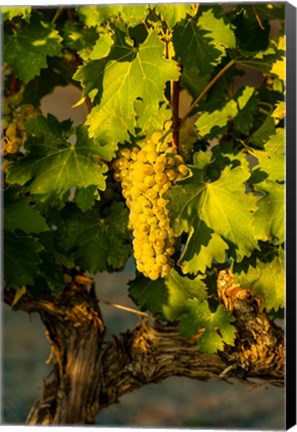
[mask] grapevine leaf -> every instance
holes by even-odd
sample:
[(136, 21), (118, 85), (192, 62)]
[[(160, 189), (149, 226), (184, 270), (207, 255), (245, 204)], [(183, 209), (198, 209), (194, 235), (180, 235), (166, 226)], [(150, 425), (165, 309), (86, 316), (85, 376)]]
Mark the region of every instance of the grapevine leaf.
[(12, 35), (6, 35), (3, 53), (4, 57), (4, 62), (11, 66), (18, 78), (24, 81), (28, 81), (40, 74), (40, 70), (43, 68), (47, 68), (47, 56), (58, 56), (61, 51), (61, 45), (62, 39), (51, 24), (35, 20), (34, 24), (23, 23), (18, 32)]
[[(74, 259), (71, 253), (67, 249), (67, 253), (64, 253), (58, 250), (55, 243), (55, 230), (51, 231), (42, 232), (39, 236), (39, 240), (46, 252), (42, 252), (45, 253), (50, 254), (50, 260), (54, 260), (57, 265), (62, 266), (68, 268), (73, 268), (75, 265)], [(49, 217), (49, 225), (53, 225), (56, 226), (54, 222), (51, 224), (52, 220)], [(62, 238), (61, 241), (65, 241)], [(68, 249), (70, 249), (70, 245)]]
[(237, 59), (237, 63), (259, 70), (265, 74), (270, 74), (274, 75), (283, 80), (284, 80), (285, 64), (285, 60), (284, 56), (285, 52), (285, 37), (280, 37), (278, 42), (272, 40), (267, 48), (260, 51), (256, 51), (255, 53), (244, 53), (245, 55)]
[(189, 91), (191, 95), (195, 98), (205, 89), (209, 82), (210, 78), (210, 74), (207, 74), (203, 76), (199, 76), (200, 72), (198, 66), (197, 66), (193, 64), (190, 67), (183, 69), (182, 77), (181, 82), (182, 82), (182, 86)]
[(64, 198), (65, 193), (75, 186), (85, 188), (92, 185), (96, 185), (99, 189), (104, 190), (105, 186), (105, 182), (101, 167), (92, 158), (92, 154), (97, 153), (92, 140), (89, 139), (85, 128), (82, 126), (77, 127), (77, 141), (74, 146), (64, 138), (60, 123), (51, 114), (47, 117), (37, 116), (27, 122), (27, 129), (37, 137), (28, 144), (29, 154), (23, 158), (18, 160), (9, 170), (7, 178), (7, 182), (23, 185), (31, 180), (28, 190), (33, 194), (40, 195), (55, 196), (61, 199)]
[(161, 16), (161, 19), (165, 21), (168, 26), (172, 28), (180, 21), (183, 19), (185, 19), (188, 14), (191, 15), (194, 13), (194, 9), (192, 4), (188, 4), (184, 3), (186, 4), (178, 4), (174, 5), (168, 4), (156, 4), (155, 6), (155, 10), (157, 14)]
[(272, 116), (274, 119), (276, 126), (280, 121), (280, 120), (284, 119), (285, 115), (286, 108), (285, 103), (284, 101), (281, 101), (277, 102), (274, 110), (272, 114)]
[(135, 102), (136, 122), (137, 126), (141, 130), (141, 134), (148, 136), (152, 134), (156, 131), (162, 131), (164, 126), (165, 122), (170, 120), (172, 115), (171, 111), (165, 103), (148, 118), (148, 116), (144, 111), (148, 109), (141, 99)]
[(263, 147), (264, 144), (270, 137), (271, 136), (276, 134), (276, 131), (274, 121), (272, 117), (271, 116), (267, 116), (266, 118), (259, 128), (250, 136), (249, 141), (249, 142), (258, 147)]
[(210, 164), (211, 160), (211, 154), (209, 154), (203, 151), (200, 150), (194, 154), (193, 159), (195, 168), (197, 168), (200, 170), (202, 170)]
[(193, 176), (179, 185), (173, 187), (169, 196), (170, 202), (170, 216), (172, 221), (174, 232), (179, 236), (183, 231), (190, 232), (193, 220), (202, 220), (211, 230), (220, 235), (226, 240), (236, 245), (236, 254), (239, 261), (245, 256), (249, 256), (252, 250), (257, 248), (257, 243), (253, 236), (252, 217), (252, 211), (255, 210), (255, 202), (257, 198), (245, 192), (245, 182), (250, 176), (249, 169), (240, 165), (232, 169), (230, 166), (226, 166), (217, 180), (212, 182), (204, 182), (201, 177), (201, 171), (193, 169)]
[(204, 30), (191, 19), (187, 19), (182, 21), (175, 26), (173, 30), (173, 42), (177, 59), (179, 60), (185, 69), (189, 69), (195, 65), (199, 71), (199, 75), (203, 76), (211, 72), (221, 55), (221, 52), (211, 44), (212, 40)]
[(107, 265), (115, 269), (120, 269), (124, 267), (131, 254), (130, 235), (127, 229), (128, 221), (128, 211), (121, 202), (116, 202), (112, 204), (108, 217), (105, 220), (106, 230), (106, 234), (108, 239), (107, 260)]
[(96, 206), (93, 210), (83, 213), (76, 208), (68, 205), (63, 212), (58, 218), (56, 224), (58, 228), (55, 234), (56, 243), (59, 249), (63, 253), (73, 253), (77, 264), (85, 270), (94, 273), (108, 269), (118, 270), (123, 268), (127, 261), (131, 252), (130, 237), (127, 230), (128, 218), (128, 211), (121, 202), (115, 202), (110, 208), (107, 216), (103, 218), (99, 216)]
[[(134, 59), (130, 62), (122, 62), (112, 61), (108, 62), (105, 72), (103, 82), (103, 86), (104, 90), (100, 105), (93, 108), (87, 119), (87, 123), (91, 137), (96, 137), (96, 140), (103, 149), (107, 146), (115, 152), (117, 148), (118, 143), (129, 139), (128, 131), (133, 132), (135, 125), (135, 110), (134, 105), (137, 99), (141, 99), (146, 106), (145, 113), (142, 119), (143, 123), (158, 111), (159, 102), (165, 99), (163, 93), (166, 81), (178, 78), (179, 72), (176, 63), (163, 58), (163, 46), (155, 31), (151, 31), (145, 41), (139, 48)], [(152, 57), (154, 60), (153, 64), (151, 61)]]
[(50, 94), (56, 86), (66, 86), (70, 83), (74, 85), (78, 85), (72, 78), (75, 69), (73, 65), (69, 63), (65, 63), (64, 60), (58, 57), (48, 57), (48, 69), (41, 69), (40, 74), (31, 80), (26, 86), (24, 90), (22, 103), (27, 104), (32, 104), (37, 107), (39, 107), (42, 98), (48, 94)]
[(129, 282), (129, 294), (133, 301), (143, 310), (147, 310), (153, 313), (157, 313), (167, 320), (172, 321), (170, 320), (178, 319), (184, 311), (188, 299), (196, 298), (201, 300), (205, 298), (206, 294), (206, 289), (205, 285), (200, 278), (190, 279), (184, 276), (180, 276), (173, 268), (170, 273), (166, 278), (153, 281), (139, 274), (135, 280)]
[(10, 20), (11, 20), (16, 17), (20, 17), (26, 21), (27, 22), (31, 21), (30, 20), (32, 6), (22, 7), (11, 7), (13, 6), (7, 7), (3, 7), (3, 6), (0, 8), (3, 20), (3, 21)]
[(182, 315), (179, 329), (182, 336), (187, 337), (195, 335), (201, 329), (205, 329), (198, 340), (198, 345), (202, 352), (213, 353), (218, 350), (223, 351), (224, 349), (224, 344), (234, 345), (235, 335), (236, 329), (231, 323), (234, 319), (229, 311), (226, 311), (222, 305), (219, 305), (215, 312), (211, 312), (207, 301), (200, 301), (197, 299), (193, 299), (187, 301), (187, 311)]
[(168, 296), (167, 295), (167, 291), (163, 277), (154, 281), (149, 279), (145, 277), (141, 274), (138, 274), (136, 278), (128, 283), (129, 289), (129, 296), (138, 307), (143, 311), (149, 311), (153, 313), (163, 317), (162, 308), (164, 304), (166, 304)]
[(177, 319), (180, 317), (184, 310), (186, 303), (189, 299), (195, 298), (200, 300), (205, 298), (206, 294), (206, 288), (204, 284), (198, 276), (194, 279), (190, 279), (184, 276), (180, 276), (173, 268), (165, 280), (165, 284), (167, 289), (167, 294), (168, 298), (167, 302), (163, 307), (163, 313), (165, 317), (169, 320)]
[(281, 182), (285, 180), (285, 171), (284, 148), (285, 144), (284, 129), (279, 128), (276, 130), (276, 134), (271, 136), (264, 146), (265, 151), (250, 150), (250, 153), (258, 158), (258, 162), (257, 169), (260, 165), (261, 170), (265, 172), (269, 175), (269, 179)]
[(217, 128), (221, 128), (227, 124), (229, 120), (237, 115), (238, 111), (236, 102), (232, 99), (220, 110), (216, 110), (210, 113), (204, 112), (198, 119), (195, 123), (199, 134), (202, 138), (209, 134), (214, 127), (217, 131)]
[[(284, 54), (281, 58), (276, 60), (273, 64), (270, 73), (274, 75), (279, 79), (283, 81), (285, 80), (286, 72), (286, 63)], [(280, 37), (277, 44), (276, 45), (275, 49), (279, 52), (279, 51), (285, 53), (285, 48), (286, 40), (285, 36), (281, 36), (283, 37)], [(271, 42), (274, 43), (274, 42), (275, 41)]]
[(95, 27), (113, 19), (114, 18), (121, 16), (124, 22), (128, 25), (133, 26), (138, 24), (144, 20), (148, 12), (147, 5), (103, 5), (99, 6), (84, 6), (77, 9), (79, 13), (88, 27)]
[(102, 58), (107, 56), (110, 50), (113, 43), (113, 41), (112, 37), (110, 33), (101, 33), (93, 48), (92, 52), (90, 53), (89, 58), (91, 60), (98, 60)]
[[(119, 10), (120, 15), (127, 26), (131, 27), (135, 26), (144, 21), (148, 13), (148, 6), (145, 4), (124, 4), (126, 5), (117, 6)], [(115, 6), (112, 6), (114, 10)]]
[[(279, 3), (262, 3), (264, 4), (258, 3), (251, 8), (246, 6), (244, 6), (245, 12), (246, 10), (247, 15), (250, 19), (255, 20), (255, 13), (257, 13), (261, 20), (274, 20), (278, 19), (281, 20), (285, 18), (284, 13), (285, 15), (285, 7), (284, 9), (285, 4)], [(242, 5), (239, 7), (242, 8)]]
[(39, 265), (41, 261), (39, 257), (39, 252), (43, 249), (40, 243), (33, 237), (26, 235), (18, 235), (10, 231), (4, 230), (4, 276), (5, 283), (9, 287), (18, 287), (33, 284), (36, 277), (39, 272)]
[(240, 118), (246, 118), (246, 111), (245, 109), (249, 101), (254, 93), (254, 88), (247, 86), (241, 90), (241, 94), (235, 99), (237, 100), (232, 99), (225, 104), (223, 108), (210, 112), (203, 112), (195, 123), (197, 127), (199, 135), (203, 137), (210, 135), (209, 139), (213, 136), (218, 136), (219, 129), (223, 128), (231, 120), (240, 122)]
[(212, 44), (220, 51), (223, 57), (226, 53), (226, 48), (236, 48), (236, 40), (235, 35), (233, 29), (230, 24), (226, 24), (223, 18), (216, 18), (210, 9), (207, 11), (202, 13), (199, 18), (198, 23), (202, 28), (208, 32), (206, 36), (212, 38)]
[[(40, 255), (42, 262), (40, 265), (40, 275), (35, 282), (35, 287), (33, 288), (37, 295), (40, 290), (39, 285), (43, 285), (46, 291), (50, 290), (52, 293), (57, 294), (61, 293), (65, 287), (65, 282), (64, 282), (62, 269), (58, 266), (56, 261), (54, 255), (47, 251), (43, 251)], [(32, 292), (32, 287), (30, 291)]]
[(94, 206), (96, 199), (100, 198), (96, 186), (89, 186), (88, 188), (80, 189), (76, 192), (75, 199), (75, 201), (80, 210), (84, 212), (90, 209)]
[(226, 250), (228, 249), (228, 245), (223, 240), (221, 236), (209, 229), (203, 221), (199, 220), (200, 221), (195, 220), (192, 224), (184, 249), (178, 263), (181, 266), (183, 273), (197, 274), (198, 272), (205, 273), (206, 269), (211, 266), (214, 259), (216, 262), (223, 263), (226, 259)]
[[(233, 23), (235, 27), (235, 33), (239, 50), (246, 52), (256, 52), (264, 50), (268, 47), (270, 27), (268, 22), (265, 22), (265, 27), (262, 29), (256, 19), (252, 21), (246, 17), (246, 16), (243, 10), (241, 13), (237, 15)], [(247, 34), (249, 35), (247, 38)]]
[(91, 101), (95, 103), (99, 103), (102, 95), (103, 89), (103, 77), (106, 64), (106, 60), (105, 59), (101, 60), (96, 60), (90, 61), (86, 64), (79, 67), (73, 77), (76, 81), (80, 81), (82, 85), (83, 89), (83, 96), (89, 95)]
[(284, 240), (284, 208), (285, 204), (284, 189), (284, 185), (270, 180), (267, 180), (257, 185), (256, 191), (264, 193), (264, 195), (257, 203), (258, 210), (254, 214), (254, 225), (255, 235), (259, 240), (268, 241), (274, 240), (278, 238), (280, 245)]
[(234, 120), (235, 130), (239, 131), (245, 135), (249, 135), (251, 129), (256, 115), (258, 111), (258, 101), (253, 87), (248, 87), (248, 86), (244, 88), (244, 91), (240, 90), (241, 95), (237, 98), (238, 108), (238, 113)]
[(103, 91), (103, 81), (105, 69), (109, 69), (107, 65), (110, 60), (115, 60), (120, 62), (133, 60), (135, 53), (131, 42), (124, 32), (114, 27), (113, 44), (109, 50), (108, 48), (109, 44), (104, 48), (108, 51), (106, 56), (97, 60), (90, 61), (84, 65), (80, 66), (74, 76), (74, 80), (80, 81), (84, 90), (83, 94), (84, 96), (88, 95), (93, 103), (96, 104), (100, 103)]
[(245, 274), (243, 273), (238, 276), (238, 280), (242, 287), (252, 288), (254, 292), (263, 302), (263, 306), (268, 312), (273, 309), (277, 310), (284, 307), (285, 301), (285, 285), (284, 262), (283, 251), (280, 249), (278, 256), (275, 256), (273, 260), (267, 263), (257, 260), (257, 264), (255, 268), (250, 266), (248, 272)]
[(271, 180), (281, 181), (285, 181), (285, 159), (284, 161), (285, 153), (284, 155), (285, 147), (285, 142), (284, 129), (278, 128), (275, 135), (270, 138), (264, 146), (265, 149), (269, 156), (260, 160), (259, 163), (262, 169), (268, 173)]
[(25, 196), (17, 196), (16, 190), (13, 188), (7, 188), (4, 193), (4, 224), (6, 229), (13, 232), (17, 230), (22, 230), (25, 234), (34, 233), (38, 233), (49, 229), (46, 223), (44, 218), (40, 215), (39, 211), (35, 206), (30, 203), (30, 198)]
[(86, 28), (80, 23), (72, 21), (66, 21), (64, 26), (63, 31), (64, 42), (66, 46), (73, 50), (78, 52), (81, 58), (89, 58), (90, 51), (98, 38), (98, 34), (94, 28)]

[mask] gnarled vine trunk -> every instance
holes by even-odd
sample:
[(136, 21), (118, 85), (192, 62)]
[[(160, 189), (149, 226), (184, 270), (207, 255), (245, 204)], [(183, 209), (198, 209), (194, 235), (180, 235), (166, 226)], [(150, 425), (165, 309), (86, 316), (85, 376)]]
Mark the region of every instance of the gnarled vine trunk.
[[(73, 283), (58, 299), (46, 298), (35, 300), (24, 295), (19, 304), (19, 309), (30, 312), (39, 312), (51, 345), (51, 361), (53, 365), (53, 371), (45, 382), (40, 396), (28, 415), (27, 424), (42, 425), (90, 424), (95, 422), (95, 416), (104, 408), (118, 401), (121, 396), (149, 383), (155, 383), (172, 376), (181, 376), (204, 380), (212, 378), (226, 379), (230, 377), (245, 379), (257, 377), (276, 385), (284, 385), (284, 344), (283, 331), (268, 319), (267, 315), (259, 310), (259, 303), (248, 290), (244, 290), (234, 284), (233, 278), (226, 272), (222, 272), (218, 280), (218, 294), (223, 304), (234, 313), (237, 332), (235, 346), (226, 346), (224, 351), (216, 354), (208, 354), (200, 352), (197, 345), (198, 336), (191, 338), (182, 338), (173, 325), (162, 325), (155, 320), (143, 319), (134, 329), (114, 338), (109, 343), (104, 340), (105, 330), (98, 302), (92, 293), (82, 286)], [(8, 290), (5, 294), (5, 301), (11, 304), (13, 296)]]

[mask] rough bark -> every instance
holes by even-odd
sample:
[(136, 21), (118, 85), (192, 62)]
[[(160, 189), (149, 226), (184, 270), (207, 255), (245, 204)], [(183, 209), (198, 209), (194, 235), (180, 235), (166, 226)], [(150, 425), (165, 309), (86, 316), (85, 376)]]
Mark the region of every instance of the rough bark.
[[(206, 354), (199, 351), (197, 344), (198, 335), (193, 338), (182, 338), (173, 325), (163, 325), (153, 320), (144, 319), (132, 330), (113, 338), (110, 342), (104, 342), (104, 326), (97, 301), (85, 287), (73, 283), (58, 299), (46, 298), (35, 300), (25, 295), (19, 303), (19, 309), (31, 312), (39, 312), (46, 329), (52, 349), (51, 361), (53, 365), (53, 372), (44, 383), (42, 394), (33, 407), (27, 419), (27, 424), (56, 425), (95, 423), (95, 417), (100, 410), (118, 401), (121, 396), (149, 383), (156, 383), (171, 376), (181, 376), (204, 380), (212, 378), (225, 379), (234, 377), (245, 380), (256, 377), (276, 385), (284, 385), (284, 344), (283, 331), (271, 322), (265, 313), (260, 311), (259, 301), (252, 296), (249, 290), (243, 290), (235, 285), (231, 273), (220, 273), (218, 280), (218, 294), (221, 301), (228, 309), (233, 310), (236, 320), (237, 335), (234, 347), (226, 346), (225, 350), (216, 354)], [(14, 293), (7, 291), (4, 300), (11, 305)]]

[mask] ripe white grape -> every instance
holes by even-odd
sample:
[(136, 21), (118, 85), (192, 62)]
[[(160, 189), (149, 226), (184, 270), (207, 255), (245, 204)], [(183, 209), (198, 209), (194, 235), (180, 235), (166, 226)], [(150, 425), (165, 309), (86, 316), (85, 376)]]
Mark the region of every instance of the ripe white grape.
[(39, 113), (40, 111), (31, 105), (22, 105), (18, 106), (19, 100), (18, 94), (11, 95), (13, 96), (3, 98), (3, 106), (2, 113), (4, 117), (1, 121), (3, 132), (3, 136), (1, 144), (1, 153), (4, 155), (9, 154), (13, 154), (17, 153), (27, 137), (27, 133), (25, 127), (25, 122), (28, 118), (33, 116)]

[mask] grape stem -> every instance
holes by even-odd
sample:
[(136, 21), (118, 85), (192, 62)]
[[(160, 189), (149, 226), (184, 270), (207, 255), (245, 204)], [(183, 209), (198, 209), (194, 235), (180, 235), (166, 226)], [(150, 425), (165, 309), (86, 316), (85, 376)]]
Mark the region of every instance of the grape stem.
[(218, 73), (208, 84), (202, 91), (192, 104), (189, 109), (181, 120), (179, 125), (179, 129), (182, 126), (191, 114), (195, 108), (207, 93), (216, 83), (224, 74), (226, 72), (235, 64), (236, 64), (236, 60), (232, 59), (229, 63), (225, 65), (223, 69), (221, 69)]

